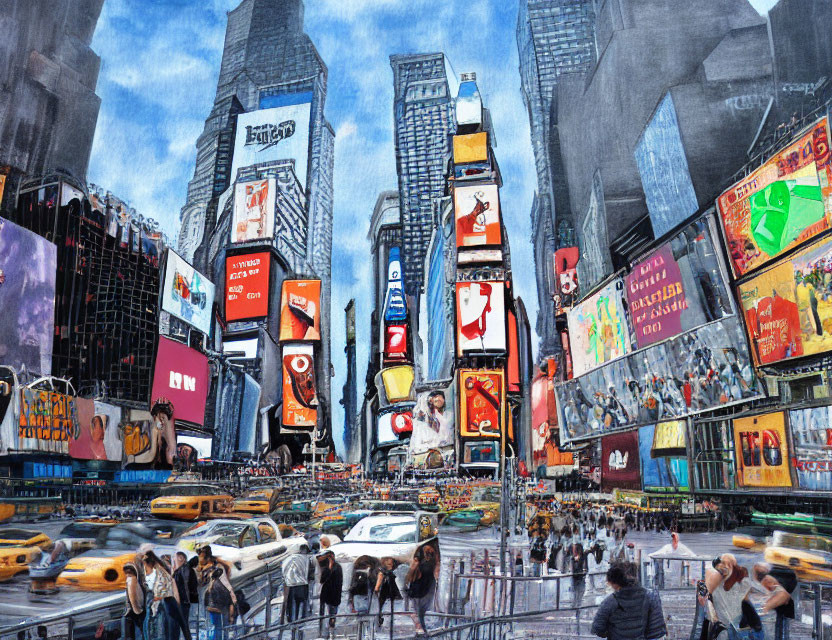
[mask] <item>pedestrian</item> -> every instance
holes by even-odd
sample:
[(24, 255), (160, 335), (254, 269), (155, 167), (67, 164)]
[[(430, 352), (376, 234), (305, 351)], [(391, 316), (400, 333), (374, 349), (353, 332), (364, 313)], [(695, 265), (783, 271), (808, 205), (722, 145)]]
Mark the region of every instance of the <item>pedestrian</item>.
[(305, 544), (300, 546), (296, 552), (289, 555), (282, 563), (281, 567), (285, 586), (287, 589), (285, 602), (287, 623), (305, 618), (307, 613), (309, 560), (308, 559), (309, 547)]
[(138, 569), (134, 563), (126, 563), (123, 568), (126, 579), (125, 591), (126, 599), (126, 603), (124, 616), (127, 620), (128, 628), (132, 630), (134, 640), (143, 640), (143, 626), (145, 615), (145, 599), (144, 586), (139, 577)]
[(165, 599), (173, 596), (175, 588), (171, 575), (165, 570), (163, 563), (153, 551), (147, 551), (142, 558), (146, 585), (145, 614), (143, 633), (144, 640), (170, 640), (170, 626)]
[(418, 549), (410, 565), (406, 580), (408, 586), (407, 590), (410, 598), (414, 602), (415, 613), (411, 614), (416, 630), (416, 635), (422, 635), (427, 632), (426, 619), (426, 613), (434, 598), (437, 580), (439, 576), (440, 568), (438, 553), (432, 545), (426, 544)]
[(573, 543), (568, 560), (568, 570), (571, 575), (572, 593), (572, 606), (577, 610), (581, 603), (586, 589), (586, 578), (588, 571), (588, 564), (587, 557), (589, 552), (585, 551), (581, 543)]
[(213, 640), (225, 640), (225, 629), (231, 622), (236, 615), (237, 605), (236, 597), (227, 575), (225, 567), (219, 563), (213, 562), (210, 569), (205, 595), (205, 608), (208, 613), (213, 630)]
[[(710, 638), (717, 638), (723, 631), (727, 631), (728, 640), (740, 640), (740, 631), (749, 625), (747, 612), (744, 620), (743, 603), (747, 598), (752, 586), (747, 570), (737, 564), (736, 558), (731, 554), (724, 554), (712, 560), (712, 566), (706, 570), (705, 583), (713, 605), (709, 607), (711, 632)], [(748, 635), (752, 640), (763, 640), (762, 630), (751, 629)]]
[(399, 565), (393, 557), (382, 557), (380, 564), (380, 569), (374, 591), (378, 598), (379, 604), (378, 625), (383, 627), (383, 608), (388, 599), (391, 603), (391, 625), (392, 623), (392, 613), (394, 609), (396, 600), (401, 600), (402, 598), (396, 579), (395, 569)]
[[(343, 583), (343, 571), (341, 567), (335, 560), (334, 552), (327, 550), (318, 555), (318, 561), (321, 567), (319, 603), (321, 618), (326, 612), (329, 616), (329, 626), (330, 632), (335, 628), (338, 609), (341, 603)], [(322, 619), (319, 628), (324, 624)]]
[(534, 577), (540, 577), (543, 564), (546, 560), (546, 541), (545, 534), (541, 531), (532, 543), (529, 555), (531, 567), (531, 575)]
[[(198, 581), (195, 572), (188, 562), (186, 554), (181, 551), (177, 551), (173, 559), (174, 569), (173, 577), (176, 584), (179, 596), (179, 606), (182, 617), (187, 627), (189, 627), (191, 605), (198, 602)], [(178, 631), (172, 640), (178, 640), (179, 635)]]
[(756, 563), (753, 568), (754, 579), (758, 581), (770, 594), (762, 608), (763, 614), (773, 610), (776, 614), (774, 640), (789, 640), (789, 632), (790, 620), (795, 619), (795, 606), (794, 595), (798, 586), (797, 576), (794, 571), (786, 567), (774, 567), (767, 563)]
[(350, 608), (353, 613), (368, 614), (371, 606), (372, 586), (375, 582), (377, 578), (378, 566), (378, 559), (365, 555), (360, 557), (354, 562), (349, 591)]
[(612, 564), (606, 573), (607, 584), (614, 591), (601, 604), (594, 617), (591, 630), (597, 636), (611, 640), (652, 640), (665, 636), (667, 632), (660, 599), (656, 591), (649, 591), (637, 583), (632, 577), (638, 570), (628, 562), (617, 562)]

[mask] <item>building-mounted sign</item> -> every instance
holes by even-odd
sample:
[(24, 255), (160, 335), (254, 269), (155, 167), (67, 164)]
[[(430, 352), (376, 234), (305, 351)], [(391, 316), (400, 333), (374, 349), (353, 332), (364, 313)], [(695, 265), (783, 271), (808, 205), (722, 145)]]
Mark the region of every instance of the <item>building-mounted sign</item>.
[(235, 188), (231, 229), (231, 243), (237, 243), (261, 240), (269, 240), (274, 237), (275, 209), (277, 186), (274, 178), (253, 181), (236, 183)]
[(210, 334), (215, 293), (215, 286), (202, 274), (197, 271), (174, 251), (168, 249), (162, 290), (161, 305), (162, 310), (167, 312), (192, 326), (206, 335)]
[(388, 260), (388, 277), (384, 305), (384, 318), (386, 322), (404, 322), (407, 318), (407, 306), (403, 286), (403, 274), (401, 258), (401, 252), (399, 247), (395, 246), (389, 249)]
[(505, 286), (503, 282), (467, 282), (456, 284), (457, 306), (457, 352), (459, 356), (470, 353), (498, 353), (506, 351)]
[(283, 385), (282, 432), (305, 431), (311, 431), (317, 425), (317, 412), (318, 402), (315, 376), (313, 344), (288, 344), (283, 346)]
[(496, 184), (479, 184), (468, 186), (454, 188), (454, 198), (456, 229), (456, 244), (458, 248), (476, 247), (501, 244), (501, 232), (499, 191)]
[(320, 314), (321, 280), (285, 280), (282, 285), (281, 301), (280, 334), (280, 341), (317, 341), (321, 340), (320, 327)]
[(270, 252), (254, 253), (226, 257), (226, 281), (225, 318), (227, 322), (262, 318), (268, 315), (269, 303)]

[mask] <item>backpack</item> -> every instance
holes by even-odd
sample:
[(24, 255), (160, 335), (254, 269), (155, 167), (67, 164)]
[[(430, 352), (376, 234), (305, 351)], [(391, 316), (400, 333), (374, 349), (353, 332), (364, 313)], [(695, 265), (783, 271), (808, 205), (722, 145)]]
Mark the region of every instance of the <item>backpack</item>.
[(368, 595), (370, 586), (369, 576), (367, 570), (358, 569), (353, 573), (352, 583), (350, 590), (350, 594), (354, 596), (364, 596)]
[(226, 586), (218, 579), (213, 579), (209, 588), (210, 604), (212, 606), (223, 611), (227, 611), (233, 603), (233, 601), (230, 593)]

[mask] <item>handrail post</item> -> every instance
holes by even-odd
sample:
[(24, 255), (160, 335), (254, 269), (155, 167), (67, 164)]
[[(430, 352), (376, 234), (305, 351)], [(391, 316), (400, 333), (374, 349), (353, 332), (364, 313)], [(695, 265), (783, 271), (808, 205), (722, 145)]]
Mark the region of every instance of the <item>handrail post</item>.
[(68, 630), (67, 636), (68, 640), (74, 640), (74, 618), (70, 615), (67, 622)]
[(823, 640), (824, 635), (823, 626), (821, 604), (822, 589), (820, 584), (813, 584), (813, 595), (814, 599), (813, 606), (813, 638), (817, 640)]

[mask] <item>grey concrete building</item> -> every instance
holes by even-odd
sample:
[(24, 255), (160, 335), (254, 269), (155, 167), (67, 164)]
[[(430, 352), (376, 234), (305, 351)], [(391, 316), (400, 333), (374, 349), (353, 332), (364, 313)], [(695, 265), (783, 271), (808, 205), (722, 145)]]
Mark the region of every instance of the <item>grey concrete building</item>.
[(531, 214), (532, 241), (534, 252), (538, 293), (538, 317), (535, 325), (540, 339), (539, 352), (541, 356), (552, 354), (559, 350), (555, 323), (555, 313), (552, 297), (554, 283), (553, 260), (555, 249), (559, 248), (554, 231), (562, 221), (571, 226), (571, 216), (557, 133), (556, 88), (560, 74), (584, 71), (591, 67), (595, 57), (593, 0), (520, 0), (516, 32), (520, 65), (521, 89), (529, 120), (538, 182), (538, 191)]
[(10, 210), (13, 205), (15, 192), (21, 178), (43, 176), (50, 173), (62, 173), (79, 185), (84, 185), (101, 100), (95, 93), (101, 59), (89, 48), (104, 0), (6, 0), (0, 7), (0, 182), (8, 183), (0, 191), (0, 211)]
[(358, 463), (361, 457), (361, 438), (357, 431), (358, 414), (357, 397), (357, 371), (355, 301), (353, 297), (348, 303), (345, 309), (346, 343), (344, 348), (347, 364), (347, 375), (342, 391), (342, 398), (340, 402), (344, 409), (344, 432), (343, 436), (344, 442), (345, 462)]
[(433, 200), (444, 194), (446, 165), (451, 151), (451, 136), (455, 131), (454, 101), (457, 91), (456, 77), (445, 55), (441, 53), (393, 55), (390, 60), (394, 75), (394, 130), (402, 226), (405, 291), (408, 295), (417, 296), (422, 285), (424, 262), (435, 224)]

